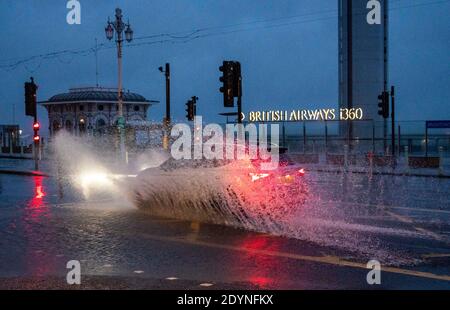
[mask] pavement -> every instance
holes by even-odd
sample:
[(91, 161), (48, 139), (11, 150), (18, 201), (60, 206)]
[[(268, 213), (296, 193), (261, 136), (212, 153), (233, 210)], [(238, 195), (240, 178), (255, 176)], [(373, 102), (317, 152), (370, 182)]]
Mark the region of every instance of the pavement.
[(52, 169), (51, 160), (41, 160), (39, 163), (39, 169), (35, 171), (35, 164), (33, 160), (26, 159), (10, 158), (0, 158), (0, 174), (12, 174), (34, 176), (50, 176)]

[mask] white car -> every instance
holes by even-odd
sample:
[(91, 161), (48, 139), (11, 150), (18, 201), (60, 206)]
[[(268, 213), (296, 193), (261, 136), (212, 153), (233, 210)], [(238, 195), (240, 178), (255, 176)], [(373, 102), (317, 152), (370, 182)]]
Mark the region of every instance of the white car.
[(260, 161), (242, 160), (231, 161), (221, 160), (179, 160), (169, 159), (159, 167), (147, 169), (138, 174), (134, 187), (135, 195), (135, 201), (138, 207), (154, 215), (159, 216), (190, 220), (196, 220), (221, 224), (227, 224), (252, 227), (257, 220), (259, 225), (262, 219), (268, 225), (272, 225), (277, 218), (288, 216), (305, 202), (308, 194), (307, 186), (304, 181), (305, 170), (293, 163), (285, 155), (280, 157), (279, 169), (267, 171), (260, 170)]

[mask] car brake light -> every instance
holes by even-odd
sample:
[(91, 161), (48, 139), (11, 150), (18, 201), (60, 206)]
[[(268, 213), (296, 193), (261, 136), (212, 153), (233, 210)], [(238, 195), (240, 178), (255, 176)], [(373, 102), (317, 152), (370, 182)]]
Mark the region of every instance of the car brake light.
[(305, 176), (305, 170), (306, 169), (302, 168), (298, 171), (299, 175), (303, 176), (304, 174)]

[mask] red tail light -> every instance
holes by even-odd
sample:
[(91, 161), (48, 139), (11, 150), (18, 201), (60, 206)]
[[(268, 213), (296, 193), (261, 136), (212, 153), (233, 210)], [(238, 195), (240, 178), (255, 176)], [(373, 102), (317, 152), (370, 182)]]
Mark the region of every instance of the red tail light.
[(301, 168), (298, 172), (300, 176), (304, 176), (305, 174), (305, 169), (303, 168)]

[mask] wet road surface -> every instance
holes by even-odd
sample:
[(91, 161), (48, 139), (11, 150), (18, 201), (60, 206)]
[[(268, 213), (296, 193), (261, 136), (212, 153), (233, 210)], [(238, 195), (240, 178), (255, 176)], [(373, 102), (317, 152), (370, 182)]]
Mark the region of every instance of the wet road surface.
[[(66, 264), (69, 260), (80, 260), (82, 271), (82, 288), (154, 288), (158, 289), (203, 288), (324, 289), (450, 289), (450, 184), (448, 180), (435, 180), (412, 178), (380, 178), (372, 180), (362, 176), (354, 177), (324, 173), (310, 175), (308, 179), (312, 195), (307, 207), (314, 211), (314, 216), (292, 219), (302, 227), (305, 238), (295, 234), (278, 236), (235, 228), (189, 221), (153, 217), (123, 202), (106, 200), (84, 202), (79, 195), (63, 189), (64, 196), (53, 178), (0, 175), (0, 288), (74, 288), (65, 284)], [(382, 263), (382, 285), (368, 286), (366, 264), (370, 258), (377, 259), (378, 252)]]

